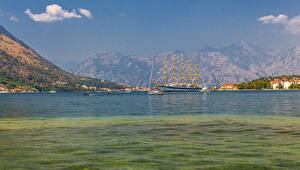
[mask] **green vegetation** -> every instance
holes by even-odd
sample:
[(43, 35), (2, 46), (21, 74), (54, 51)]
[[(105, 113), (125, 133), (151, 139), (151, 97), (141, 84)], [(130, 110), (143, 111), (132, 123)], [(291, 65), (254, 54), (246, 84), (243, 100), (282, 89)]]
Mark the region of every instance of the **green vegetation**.
[[(297, 77), (300, 77), (299, 75), (281, 75), (283, 76), (269, 77), (264, 77), (250, 81), (251, 82), (244, 82), (237, 84), (237, 87), (240, 89), (272, 89), (271, 84), (270, 82), (276, 79), (280, 79), (281, 80), (285, 79), (289, 80), (293, 79)], [(292, 89), (300, 89), (300, 85), (298, 84), (296, 85), (291, 86)], [(278, 89), (282, 89), (283, 87), (280, 83)]]
[(288, 79), (292, 79), (298, 77), (300, 77), (300, 75), (283, 75), (279, 76), (269, 77), (272, 79), (270, 80), (279, 79), (284, 79), (284, 78)]
[(289, 88), (292, 89), (300, 89), (300, 84), (292, 84), (292, 86), (291, 84)]
[(247, 82), (243, 82), (239, 84), (237, 84), (237, 87), (240, 89), (264, 89), (271, 88), (270, 85), (270, 80), (269, 80), (265, 78), (261, 78), (261, 79), (254, 80), (246, 83)]
[(300, 165), (299, 159), (300, 155), (300, 119), (293, 117), (251, 116), (240, 116), (220, 115), (212, 116), (204, 115), (202, 116), (175, 116), (136, 118), (132, 117), (124, 118), (70, 118), (0, 119), (0, 169), (118, 169), (297, 169)]

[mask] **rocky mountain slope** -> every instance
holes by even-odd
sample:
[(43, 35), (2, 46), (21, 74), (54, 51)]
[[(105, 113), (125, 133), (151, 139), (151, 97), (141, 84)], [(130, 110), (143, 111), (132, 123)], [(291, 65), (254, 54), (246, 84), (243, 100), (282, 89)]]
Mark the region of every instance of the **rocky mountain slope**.
[[(168, 72), (171, 73), (171, 59), (174, 54), (176, 57), (176, 69), (177, 77), (179, 77), (180, 69), (180, 55), (184, 54), (184, 66), (186, 70), (185, 77), (187, 77), (188, 58), (191, 57), (191, 64), (198, 64), (200, 77), (202, 82), (212, 86), (215, 85), (219, 85), (225, 82), (231, 83), (247, 81), (266, 76), (274, 76), (284, 74), (300, 74), (300, 51), (294, 48), (278, 51), (257, 47), (245, 41), (226, 45), (217, 48), (211, 47), (205, 47), (193, 52), (175, 51), (165, 52), (150, 56), (146, 56), (130, 55), (128, 56), (113, 52), (104, 52), (95, 54), (90, 56), (74, 69), (74, 73), (79, 75), (95, 77), (96, 78), (105, 79), (116, 82), (134, 85), (145, 86), (147, 85), (149, 77), (152, 57), (155, 57), (154, 78), (162, 83), (164, 57), (167, 56)], [(167, 81), (171, 82), (171, 76), (170, 74)]]
[(4, 27), (0, 26), (0, 83), (12, 85), (19, 85), (31, 87), (36, 88), (40, 90), (44, 90), (56, 84), (61, 84), (62, 81), (65, 86), (73, 86), (76, 84), (92, 84), (96, 86), (118, 86), (116, 84), (93, 79), (74, 75), (70, 73), (66, 72), (42, 57), (38, 54), (31, 48), (22, 41), (17, 38), (7, 31)]

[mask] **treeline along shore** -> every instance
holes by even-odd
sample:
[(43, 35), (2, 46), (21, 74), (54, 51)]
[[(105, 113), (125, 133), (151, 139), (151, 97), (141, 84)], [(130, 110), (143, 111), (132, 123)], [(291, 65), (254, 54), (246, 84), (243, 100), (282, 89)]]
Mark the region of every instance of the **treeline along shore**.
[(224, 83), (220, 88), (216, 87), (213, 88), (213, 90), (221, 91), (246, 90), (300, 90), (300, 76), (298, 75), (280, 75), (282, 76), (268, 77), (264, 77), (247, 82), (237, 83), (231, 83), (233, 84), (228, 83)]

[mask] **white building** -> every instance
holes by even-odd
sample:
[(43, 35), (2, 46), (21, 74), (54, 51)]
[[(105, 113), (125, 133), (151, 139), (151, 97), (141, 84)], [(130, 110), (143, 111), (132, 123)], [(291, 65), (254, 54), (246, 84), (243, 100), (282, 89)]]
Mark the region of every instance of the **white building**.
[(279, 89), (279, 88), (281, 85), (283, 89), (288, 90), (294, 85), (300, 84), (300, 78), (294, 78), (289, 80), (286, 78), (282, 79), (284, 80), (276, 79), (270, 82), (271, 84), (271, 88), (275, 90)]
[(275, 83), (271, 83), (271, 86), (273, 90), (275, 90), (279, 89), (279, 83), (277, 82), (273, 82)]
[(276, 80), (270, 82), (271, 84), (271, 88), (274, 90), (278, 90), (280, 86), (282, 83), (282, 81), (278, 79), (274, 79)]
[(290, 81), (284, 81), (283, 84), (283, 88), (286, 90), (288, 90), (290, 87), (294, 82)]

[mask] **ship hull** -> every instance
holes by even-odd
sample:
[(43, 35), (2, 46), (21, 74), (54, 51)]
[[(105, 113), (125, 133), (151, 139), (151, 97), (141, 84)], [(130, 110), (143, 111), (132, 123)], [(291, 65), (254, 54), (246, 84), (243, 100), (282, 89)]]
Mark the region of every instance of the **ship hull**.
[(159, 86), (158, 89), (163, 92), (170, 93), (174, 93), (178, 92), (183, 93), (192, 93), (190, 92), (199, 93), (203, 93), (203, 88), (201, 87), (181, 87), (165, 86)]

